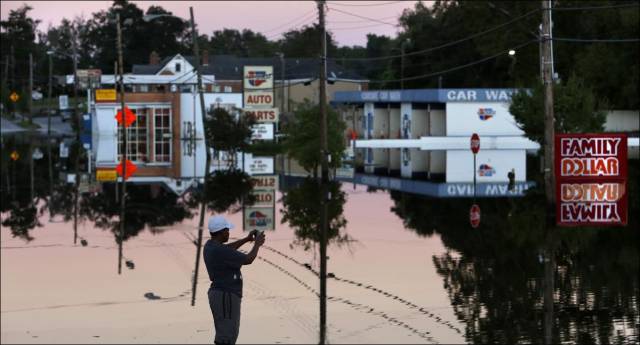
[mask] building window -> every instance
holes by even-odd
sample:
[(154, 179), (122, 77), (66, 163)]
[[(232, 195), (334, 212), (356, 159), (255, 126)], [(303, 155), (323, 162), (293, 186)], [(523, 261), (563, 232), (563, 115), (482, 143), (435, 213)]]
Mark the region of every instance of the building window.
[(175, 71), (177, 72), (181, 72), (181, 65), (180, 63), (176, 63), (175, 66)]
[(214, 92), (219, 93), (221, 89), (219, 85), (215, 85), (214, 88)]
[[(134, 162), (148, 162), (147, 121), (148, 108), (131, 108), (132, 112), (136, 115), (136, 120), (127, 129), (127, 158)], [(118, 125), (118, 153), (121, 162), (122, 158), (123, 144), (122, 127)]]
[(149, 89), (148, 85), (140, 85), (139, 87), (139, 91), (142, 92), (149, 92)]
[(154, 161), (166, 163), (171, 162), (171, 141), (172, 137), (171, 128), (171, 109), (167, 108), (154, 108)]
[(232, 87), (230, 86), (224, 86), (224, 91), (225, 93), (229, 93), (232, 92)]

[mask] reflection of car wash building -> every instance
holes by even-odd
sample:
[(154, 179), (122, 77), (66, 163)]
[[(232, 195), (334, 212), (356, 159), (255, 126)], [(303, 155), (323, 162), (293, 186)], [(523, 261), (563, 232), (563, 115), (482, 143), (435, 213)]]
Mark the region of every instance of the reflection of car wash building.
[(499, 195), (508, 182), (508, 173), (514, 169), (518, 194), (528, 187), (526, 180), (526, 154), (536, 152), (539, 148), (538, 144), (526, 138), (508, 110), (510, 97), (513, 91), (509, 89), (419, 89), (415, 90), (391, 91), (337, 92), (332, 102), (347, 120), (348, 131), (354, 130), (360, 134), (356, 144), (356, 163), (363, 174), (356, 174), (356, 180), (375, 187), (404, 186), (408, 189), (423, 189), (424, 193), (435, 196), (461, 196), (473, 191), (473, 155), (470, 150), (470, 135), (477, 132), (481, 139), (481, 149), (477, 157), (476, 175), (479, 195), (486, 189), (488, 195), (497, 189)]

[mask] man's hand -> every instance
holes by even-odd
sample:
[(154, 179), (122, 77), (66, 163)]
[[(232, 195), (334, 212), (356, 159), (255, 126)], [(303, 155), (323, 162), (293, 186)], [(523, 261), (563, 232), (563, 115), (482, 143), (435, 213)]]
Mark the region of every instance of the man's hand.
[(257, 246), (261, 246), (263, 245), (265, 241), (265, 237), (266, 237), (264, 233), (262, 232), (257, 233), (257, 234), (255, 238), (255, 245)]
[(254, 241), (256, 238), (257, 233), (258, 235), (258, 230), (257, 230), (253, 229), (255, 230), (250, 231), (246, 238), (249, 241)]

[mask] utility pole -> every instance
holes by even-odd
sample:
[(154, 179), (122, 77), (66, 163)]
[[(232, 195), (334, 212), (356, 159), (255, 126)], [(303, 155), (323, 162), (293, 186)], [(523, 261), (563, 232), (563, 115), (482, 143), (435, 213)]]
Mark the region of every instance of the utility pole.
[[(53, 171), (51, 141), (51, 112), (52, 90), (52, 57), (53, 51), (47, 51), (48, 59), (49, 74), (48, 85), (48, 94), (47, 117), (47, 138), (48, 162), (50, 190), (49, 200), (52, 201), (53, 197)], [(52, 217), (50, 209), (50, 218)]]
[(327, 261), (327, 210), (328, 192), (327, 188), (328, 184), (328, 160), (327, 125), (326, 83), (327, 44), (326, 39), (325, 16), (325, 0), (319, 0), (317, 3), (319, 15), (319, 24), (321, 31), (321, 61), (319, 75), (319, 108), (321, 116), (320, 130), (321, 150), (321, 189), (320, 203), (321, 207), (320, 218), (320, 318), (320, 344), (326, 344), (326, 300), (327, 296), (326, 289)]
[(554, 109), (553, 86), (553, 77), (552, 72), (553, 58), (551, 48), (552, 26), (551, 19), (551, 0), (542, 0), (543, 14), (543, 30), (542, 34), (543, 46), (543, 80), (545, 93), (544, 104), (545, 115), (544, 122), (545, 129), (544, 134), (544, 167), (545, 189), (548, 211), (549, 214), (554, 214), (553, 209), (555, 202), (555, 176), (553, 175), (554, 153)]
[(124, 88), (123, 67), (122, 36), (120, 18), (120, 13), (116, 14), (117, 38), (118, 61), (117, 65), (119, 74), (120, 85), (120, 98), (122, 119), (121, 124), (121, 129), (123, 137), (123, 141), (122, 156), (121, 160), (122, 168), (120, 202), (120, 226), (118, 238), (119, 251), (118, 266), (118, 274), (121, 274), (123, 254), (123, 244), (125, 232), (125, 216), (126, 194), (126, 185), (125, 180), (126, 172), (127, 150), (127, 130), (125, 126), (125, 92)]
[[(198, 232), (197, 251), (196, 255), (195, 270), (193, 277), (192, 288), (192, 295), (191, 306), (195, 306), (195, 301), (198, 276), (203, 236), (204, 216), (205, 218), (207, 200), (206, 196), (206, 184), (209, 177), (210, 163), (211, 159), (209, 151), (205, 141), (205, 146), (206, 156), (205, 171), (203, 187), (203, 197), (201, 204)], [(206, 115), (204, 96), (202, 84), (202, 74), (197, 32), (196, 30), (193, 11), (193, 7), (190, 7), (190, 20), (192, 31), (193, 47), (195, 58), (195, 66), (197, 74), (197, 86), (200, 100), (200, 104), (203, 122), (206, 123), (205, 119)]]
[(78, 203), (79, 195), (80, 174), (79, 167), (80, 159), (83, 147), (80, 142), (80, 132), (82, 127), (81, 125), (80, 116), (78, 113), (78, 99), (77, 95), (78, 85), (77, 62), (77, 34), (76, 32), (77, 28), (73, 27), (72, 30), (72, 49), (73, 59), (74, 81), (73, 91), (74, 97), (74, 117), (76, 121), (76, 145), (78, 145), (75, 160), (75, 178), (74, 205), (74, 245), (77, 244)]
[(278, 54), (280, 59), (281, 65), (281, 94), (280, 107), (280, 111), (279, 109), (281, 116), (284, 111), (285, 97), (285, 64), (284, 53), (282, 52)]
[(551, 17), (552, 5), (551, 0), (542, 0), (543, 17), (542, 30), (542, 48), (543, 60), (542, 64), (544, 88), (545, 92), (544, 101), (545, 116), (544, 121), (544, 172), (546, 203), (545, 240), (543, 299), (544, 313), (544, 344), (553, 344), (554, 302), (554, 288), (555, 258), (553, 226), (555, 222), (555, 179), (553, 167), (554, 161), (554, 132), (553, 63), (552, 40), (552, 21)]
[(33, 94), (32, 96), (33, 88), (33, 57), (32, 53), (29, 53), (29, 90), (28, 94), (29, 100), (28, 98), (29, 114), (29, 124), (31, 125), (33, 121), (32, 122), (33, 114)]

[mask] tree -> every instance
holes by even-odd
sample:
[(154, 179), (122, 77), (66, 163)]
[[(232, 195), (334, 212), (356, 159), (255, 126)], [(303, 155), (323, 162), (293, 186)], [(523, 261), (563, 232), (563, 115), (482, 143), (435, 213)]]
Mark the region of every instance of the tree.
[[(41, 21), (29, 17), (29, 13), (33, 8), (27, 5), (24, 5), (16, 10), (10, 10), (7, 20), (0, 21), (0, 26), (3, 30), (0, 33), (0, 39), (2, 43), (0, 51), (0, 58), (2, 69), (2, 80), (3, 84), (0, 91), (4, 105), (9, 110), (14, 109), (14, 104), (8, 100), (8, 95), (13, 91), (17, 92), (20, 97), (19, 107), (24, 109), (30, 94), (28, 89), (29, 81), (29, 54), (33, 54), (34, 60), (38, 60), (37, 46), (35, 40), (36, 38), (37, 26)], [(5, 67), (7, 67), (8, 75), (4, 75)], [(5, 66), (8, 61), (9, 66)]]
[(274, 56), (277, 50), (276, 43), (268, 40), (263, 34), (247, 29), (241, 31), (234, 29), (225, 29), (221, 30), (217, 30), (213, 32), (207, 45), (211, 54), (222, 55), (234, 55), (240, 57), (270, 57)]
[[(211, 108), (204, 120), (205, 135), (205, 139), (207, 143), (207, 147), (211, 147), (217, 152), (222, 151), (226, 151), (233, 160), (237, 152), (244, 151), (248, 148), (251, 135), (251, 127), (255, 121), (253, 118), (241, 112), (237, 117), (233, 115), (223, 108)], [(232, 163), (235, 165), (235, 161)]]
[[(311, 26), (305, 26), (298, 30), (292, 30), (283, 34), (283, 38), (277, 42), (280, 48), (280, 50), (288, 57), (311, 57), (316, 58), (320, 56), (320, 37), (322, 37), (322, 32), (317, 23)], [(330, 32), (327, 32), (327, 56), (335, 56), (337, 51), (337, 46)]]
[[(106, 11), (101, 11), (93, 14), (93, 18), (89, 22), (90, 29), (88, 34), (95, 55), (96, 65), (104, 71), (112, 71), (117, 57), (116, 43), (117, 33), (115, 20), (118, 13), (121, 22), (124, 62), (125, 71), (130, 70), (133, 64), (149, 64), (149, 54), (154, 50), (161, 56), (171, 56), (177, 53), (186, 53), (184, 42), (189, 34), (187, 22), (178, 18), (168, 17), (163, 17), (147, 22), (143, 20), (144, 13), (136, 4), (123, 0), (118, 0)], [(172, 14), (159, 6), (152, 6), (148, 9), (147, 14)]]
[[(602, 101), (598, 101), (597, 97), (590, 87), (580, 78), (574, 75), (564, 84), (559, 84), (554, 87), (554, 103), (555, 129), (557, 133), (585, 133), (602, 131), (605, 120), (605, 113), (598, 109), (606, 109), (606, 105)], [(544, 140), (544, 123), (541, 115), (544, 111), (544, 89), (542, 84), (536, 84), (531, 93), (525, 92), (517, 92), (512, 98), (509, 110), (514, 116), (518, 124), (525, 132), (529, 138), (540, 143)]]
[[(305, 100), (295, 112), (294, 120), (283, 129), (286, 135), (285, 146), (288, 155), (298, 161), (306, 171), (316, 174), (322, 158), (321, 154), (320, 135), (320, 115), (318, 105), (313, 105), (309, 102)], [(327, 108), (327, 132), (328, 148), (331, 159), (329, 166), (335, 168), (341, 166), (341, 159), (345, 146), (343, 136), (346, 126), (339, 116), (337, 112), (330, 108)]]
[[(319, 201), (321, 192), (320, 182), (314, 179), (306, 178), (300, 185), (290, 190), (282, 198), (283, 206), (282, 212), (283, 216), (281, 222), (283, 224), (288, 222), (295, 232), (296, 239), (294, 244), (303, 246), (305, 250), (308, 250), (314, 245), (320, 241), (320, 227), (321, 205)], [(341, 230), (346, 227), (347, 221), (343, 215), (344, 205), (346, 201), (346, 193), (340, 189), (341, 183), (333, 181), (328, 185), (328, 190), (331, 196), (327, 203), (327, 214), (328, 224), (327, 229), (328, 241), (339, 244), (348, 243), (352, 239), (346, 234), (341, 234)]]

